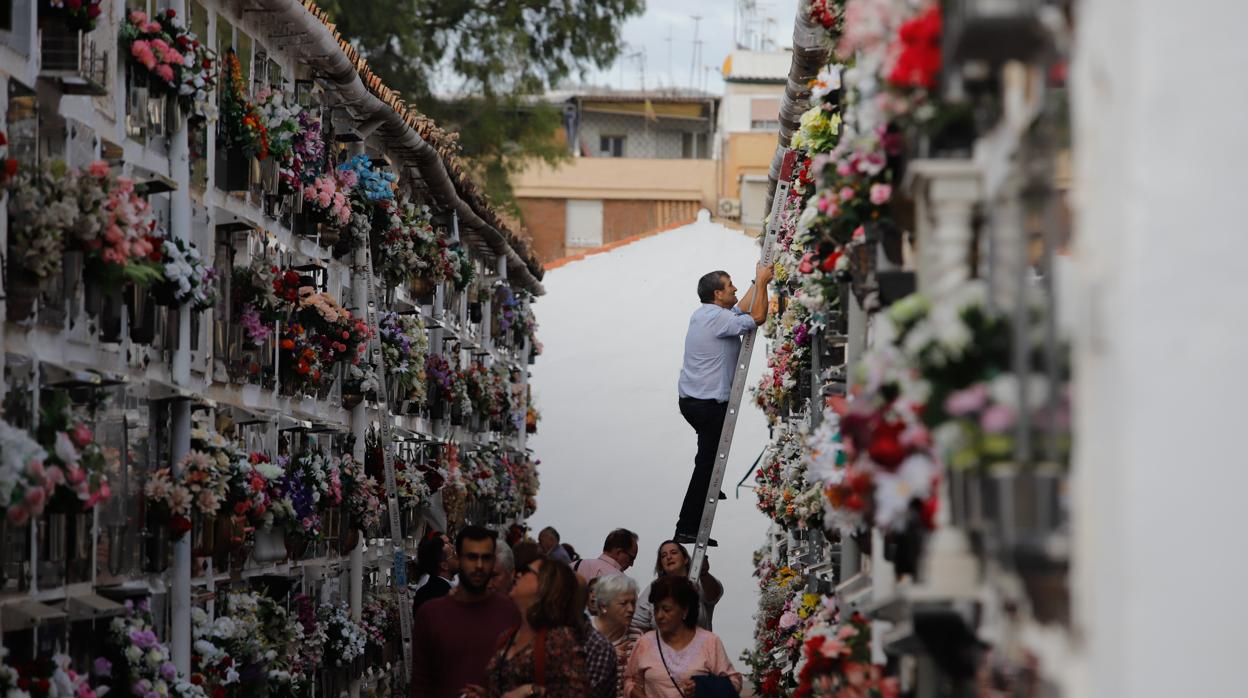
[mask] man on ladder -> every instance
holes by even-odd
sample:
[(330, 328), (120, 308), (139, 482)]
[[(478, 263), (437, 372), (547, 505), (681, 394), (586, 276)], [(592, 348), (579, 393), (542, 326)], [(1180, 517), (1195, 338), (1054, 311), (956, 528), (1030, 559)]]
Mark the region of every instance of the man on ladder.
[[(717, 449), (725, 422), (743, 336), (752, 332), (766, 321), (769, 303), (766, 288), (774, 273), (770, 264), (758, 263), (753, 283), (739, 303), (731, 277), (724, 271), (710, 272), (699, 279), (697, 291), (701, 305), (691, 316), (686, 337), (683, 362), (678, 384), (680, 413), (697, 433), (698, 444), (693, 473), (684, 498), (676, 528), (675, 540), (682, 543), (695, 543), (703, 516), (703, 506), (710, 487)], [(708, 540), (710, 546), (718, 545), (714, 540)]]

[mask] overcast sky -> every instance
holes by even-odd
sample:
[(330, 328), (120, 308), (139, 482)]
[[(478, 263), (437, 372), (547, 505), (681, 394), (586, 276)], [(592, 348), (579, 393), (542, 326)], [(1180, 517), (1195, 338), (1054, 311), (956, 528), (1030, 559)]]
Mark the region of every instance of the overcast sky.
[[(739, 0), (649, 0), (644, 14), (629, 21), (623, 27), (623, 39), (629, 46), (611, 69), (593, 72), (586, 80), (592, 84), (625, 89), (641, 89), (641, 57), (633, 54), (645, 54), (645, 87), (701, 87), (715, 93), (721, 93), (723, 84), (719, 72), (723, 61), (734, 47), (734, 18)], [(773, 49), (791, 46), (797, 0), (754, 0), (754, 39), (764, 36), (771, 40)], [(701, 45), (701, 58), (693, 72), (695, 76), (691, 81), (691, 68), (694, 64), (694, 15), (700, 16), (697, 35)], [(735, 22), (738, 40), (747, 41), (747, 33), (739, 19)]]

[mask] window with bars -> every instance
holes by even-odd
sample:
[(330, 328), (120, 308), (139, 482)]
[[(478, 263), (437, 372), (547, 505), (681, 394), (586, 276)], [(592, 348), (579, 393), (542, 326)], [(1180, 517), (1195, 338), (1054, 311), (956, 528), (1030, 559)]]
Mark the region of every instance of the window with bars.
[(604, 157), (624, 157), (624, 152), (625, 136), (621, 135), (602, 135), (600, 138), (600, 155)]

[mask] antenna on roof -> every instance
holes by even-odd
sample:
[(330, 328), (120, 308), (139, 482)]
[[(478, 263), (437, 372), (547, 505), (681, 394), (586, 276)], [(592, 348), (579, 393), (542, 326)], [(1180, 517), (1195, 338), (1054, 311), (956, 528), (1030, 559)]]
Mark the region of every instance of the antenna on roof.
[(695, 86), (695, 75), (696, 67), (699, 63), (700, 44), (699, 37), (699, 27), (702, 16), (698, 15), (691, 15), (694, 25), (690, 71), (689, 72), (689, 84), (691, 88)]

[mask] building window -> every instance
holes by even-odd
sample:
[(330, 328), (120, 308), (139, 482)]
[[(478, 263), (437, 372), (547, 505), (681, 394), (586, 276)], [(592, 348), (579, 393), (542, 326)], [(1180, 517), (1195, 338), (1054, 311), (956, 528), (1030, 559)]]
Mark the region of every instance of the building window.
[(710, 157), (708, 142), (708, 134), (704, 133), (683, 132), (682, 135), (682, 153), (681, 157), (684, 159), (706, 159)]
[(600, 138), (600, 155), (604, 157), (624, 157), (624, 150), (625, 136), (621, 135), (602, 135)]
[(779, 122), (780, 98), (753, 98), (750, 103), (750, 116), (751, 130), (775, 130), (779, 128)]

